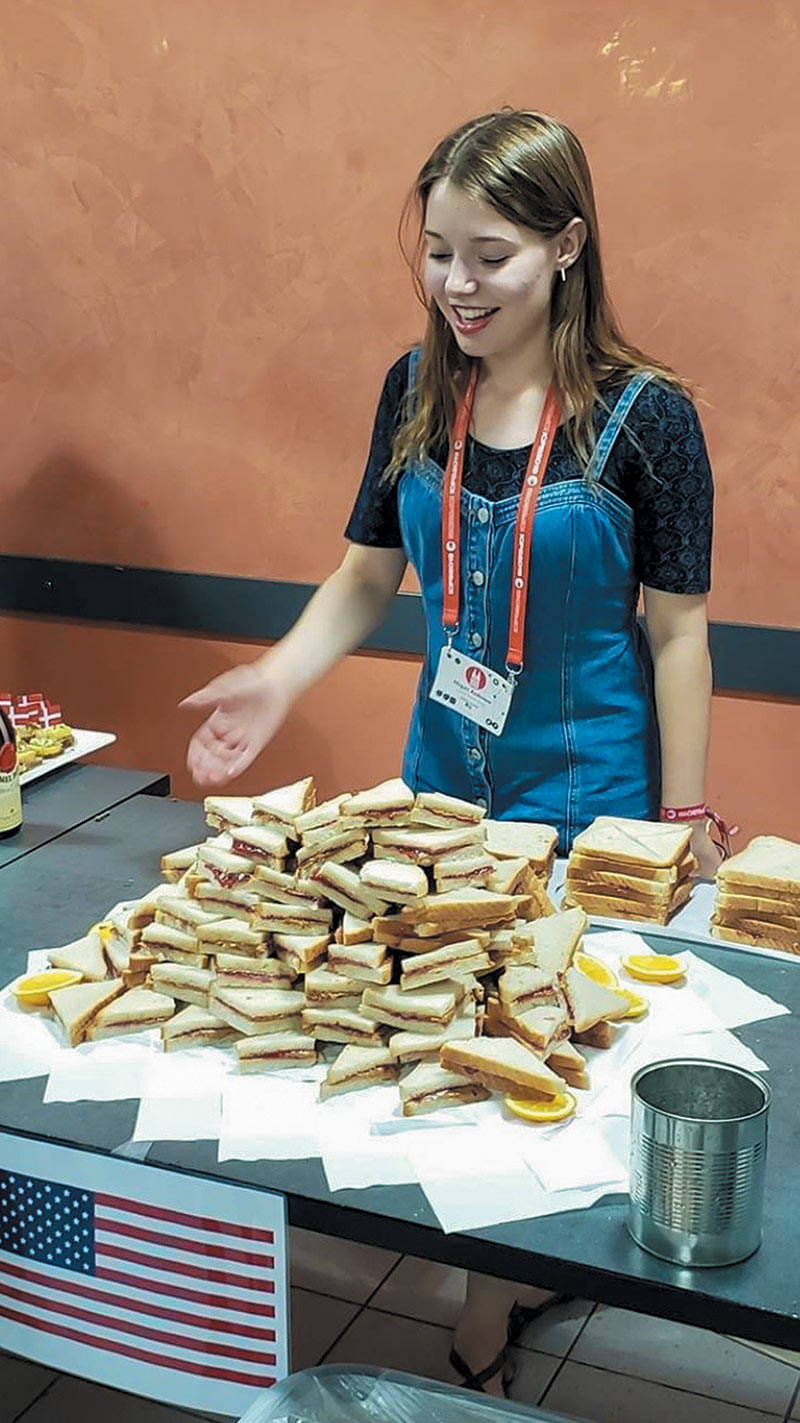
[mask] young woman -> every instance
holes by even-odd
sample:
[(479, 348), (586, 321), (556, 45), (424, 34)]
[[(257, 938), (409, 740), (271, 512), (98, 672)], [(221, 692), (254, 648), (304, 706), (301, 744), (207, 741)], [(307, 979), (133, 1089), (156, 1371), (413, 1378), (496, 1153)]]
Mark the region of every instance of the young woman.
[[(393, 365), (384, 383), (366, 471), (346, 533), (351, 547), (289, 634), (255, 662), (226, 672), (184, 703), (209, 714), (189, 745), (188, 765), (199, 786), (227, 781), (244, 771), (278, 728), (299, 695), (381, 623), (410, 559), (420, 579), (429, 642), (411, 722), (403, 773), (411, 788), (440, 790), (481, 803), (496, 818), (532, 819), (558, 826), (562, 853), (598, 813), (655, 819), (666, 810), (695, 818), (692, 844), (703, 874), (712, 874), (719, 860), (702, 815), (711, 687), (706, 618), (712, 522), (712, 483), (703, 435), (685, 384), (671, 371), (624, 340), (605, 294), (591, 177), (581, 144), (565, 125), (536, 112), (502, 111), (468, 122), (438, 145), (418, 176), (410, 207), (420, 223), (413, 267), (428, 315), (422, 346)], [(457, 1355), (471, 1385), (499, 1389), (482, 1366), (495, 1355), (499, 1375), (508, 1287), (472, 1284), (456, 1337)], [(636, 620), (641, 590), (648, 638)]]

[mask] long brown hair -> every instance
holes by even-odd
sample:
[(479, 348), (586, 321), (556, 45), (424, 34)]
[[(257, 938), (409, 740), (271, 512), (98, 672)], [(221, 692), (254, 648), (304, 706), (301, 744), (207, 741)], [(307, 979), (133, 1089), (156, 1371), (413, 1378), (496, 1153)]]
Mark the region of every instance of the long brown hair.
[(592, 412), (598, 397), (598, 383), (614, 375), (646, 369), (684, 390), (686, 384), (668, 367), (646, 355), (623, 338), (606, 291), (600, 257), (598, 225), (591, 175), (583, 148), (570, 129), (552, 117), (537, 112), (506, 110), (472, 119), (442, 140), (425, 163), (405, 204), (400, 225), (400, 246), (411, 269), (416, 293), (429, 313), (414, 392), (395, 437), (386, 479), (395, 479), (409, 461), (423, 459), (430, 449), (447, 442), (470, 365), (436, 303), (427, 299), (422, 278), (425, 214), (431, 189), (446, 178), (469, 196), (489, 204), (511, 222), (550, 238), (559, 234), (574, 217), (581, 217), (586, 225), (586, 242), (564, 281), (555, 281), (551, 298), (550, 327), (555, 384), (574, 414), (567, 426), (568, 440), (588, 473), (595, 442)]

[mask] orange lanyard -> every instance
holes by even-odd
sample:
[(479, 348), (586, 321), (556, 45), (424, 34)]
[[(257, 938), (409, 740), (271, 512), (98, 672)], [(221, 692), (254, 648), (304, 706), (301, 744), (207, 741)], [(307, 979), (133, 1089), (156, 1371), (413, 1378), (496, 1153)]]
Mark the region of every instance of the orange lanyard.
[[(535, 438), (528, 461), (518, 505), (514, 534), (510, 610), (506, 666), (512, 677), (518, 676), (523, 664), (524, 637), (533, 525), (540, 491), (560, 416), (560, 406), (552, 384), (548, 389)], [(456, 416), (444, 480), (442, 526), (443, 591), (443, 626), (450, 640), (458, 629), (460, 593), (460, 508), (464, 451), (471, 418), (478, 375), (478, 363), (473, 363), (468, 385)]]

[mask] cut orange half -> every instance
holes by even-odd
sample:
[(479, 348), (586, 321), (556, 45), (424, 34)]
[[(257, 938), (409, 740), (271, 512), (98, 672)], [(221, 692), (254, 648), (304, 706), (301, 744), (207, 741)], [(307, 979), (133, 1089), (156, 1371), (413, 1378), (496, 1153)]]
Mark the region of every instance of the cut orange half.
[(551, 1123), (563, 1120), (572, 1115), (576, 1109), (576, 1099), (571, 1092), (562, 1092), (553, 1097), (530, 1098), (522, 1099), (506, 1096), (504, 1102), (507, 1109), (514, 1115), (524, 1120), (536, 1123)]
[(44, 1006), (49, 1005), (49, 995), (52, 991), (79, 983), (84, 976), (79, 971), (56, 969), (50, 969), (23, 978), (13, 985), (13, 991), (20, 1004), (27, 1007)]
[(621, 987), (617, 990), (628, 1000), (629, 1006), (628, 1010), (623, 1016), (624, 1019), (637, 1019), (643, 1017), (649, 1010), (649, 1000), (644, 997), (637, 994), (630, 990)]
[(574, 955), (573, 964), (586, 976), (598, 984), (610, 987), (617, 987), (618, 981), (616, 974), (602, 962), (588, 954), (579, 950)]
[(631, 955), (622, 959), (622, 966), (631, 977), (640, 981), (659, 983), (672, 983), (684, 977), (686, 971), (682, 962), (675, 957), (659, 954)]

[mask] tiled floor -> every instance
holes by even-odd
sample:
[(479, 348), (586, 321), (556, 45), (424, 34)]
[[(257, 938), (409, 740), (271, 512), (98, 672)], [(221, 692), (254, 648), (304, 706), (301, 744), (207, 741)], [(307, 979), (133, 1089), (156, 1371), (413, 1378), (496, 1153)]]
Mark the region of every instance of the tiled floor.
[[(529, 1327), (518, 1350), (519, 1366), (512, 1393), (518, 1401), (541, 1406), (550, 1414), (597, 1423), (755, 1423), (800, 1420), (800, 1370), (706, 1332), (579, 1300), (553, 1309)], [(292, 1345), (294, 1370), (324, 1362), (377, 1364), (452, 1382), (448, 1356), (451, 1330), (463, 1299), (464, 1272), (369, 1247), (358, 1246), (301, 1231), (292, 1230)], [(190, 1414), (52, 1372), (16, 1358), (0, 1355), (0, 1423), (108, 1423), (187, 1423)]]

